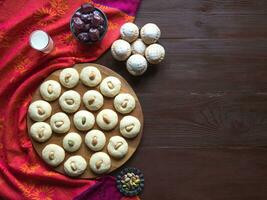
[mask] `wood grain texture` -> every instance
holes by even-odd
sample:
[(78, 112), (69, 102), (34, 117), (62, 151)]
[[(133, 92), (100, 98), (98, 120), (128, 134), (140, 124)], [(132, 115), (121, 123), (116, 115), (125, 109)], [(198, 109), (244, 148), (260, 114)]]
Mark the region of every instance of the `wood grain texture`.
[(143, 137), (140, 146), (135, 154), (124, 166), (132, 166), (140, 168), (144, 172), (146, 184), (144, 192), (140, 197), (145, 200), (267, 200), (267, 194), (267, 67), (267, 1), (259, 0), (143, 0), (136, 18), (136, 23), (140, 26), (151, 21), (159, 25), (162, 31), (160, 42), (166, 48), (166, 58), (162, 64), (151, 66), (143, 77), (131, 77), (125, 68), (125, 64), (113, 60), (109, 51), (96, 62), (106, 65), (123, 76), (135, 90), (143, 109), (145, 120)]

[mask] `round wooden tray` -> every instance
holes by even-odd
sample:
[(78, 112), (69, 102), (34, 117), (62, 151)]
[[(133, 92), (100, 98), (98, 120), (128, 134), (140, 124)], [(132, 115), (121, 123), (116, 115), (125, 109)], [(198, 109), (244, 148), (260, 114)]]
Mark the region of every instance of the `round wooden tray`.
[[(114, 76), (121, 80), (122, 85), (120, 93), (129, 93), (135, 98), (136, 102), (136, 108), (132, 112), (128, 114), (136, 117), (140, 120), (141, 126), (141, 130), (137, 137), (130, 139), (125, 138), (128, 143), (129, 147), (128, 152), (125, 157), (119, 160), (115, 159), (111, 157), (111, 167), (108, 173), (113, 171), (121, 166), (132, 156), (139, 144), (142, 136), (143, 124), (143, 115), (141, 106), (139, 101), (135, 93), (131, 87), (124, 78), (119, 75), (113, 71), (101, 65), (92, 63), (83, 63), (74, 65), (74, 68), (78, 70), (79, 74), (83, 67), (90, 65), (97, 67), (100, 71), (102, 75), (102, 79), (108, 76)], [(71, 121), (71, 127), (69, 132), (76, 132), (80, 134), (83, 140), (81, 147), (78, 151), (72, 153), (66, 152), (65, 160), (57, 167), (52, 169), (58, 172), (64, 174), (63, 164), (70, 156), (77, 155), (81, 155), (85, 158), (88, 163), (91, 156), (94, 152), (87, 147), (84, 142), (84, 138), (87, 132), (85, 131), (80, 131), (76, 129), (73, 123), (73, 114), (67, 114)], [(63, 137), (67, 134), (59, 134), (53, 133), (50, 139), (43, 143), (39, 143), (35, 141), (30, 137), (34, 148), (41, 158), (43, 148), (48, 144), (52, 144), (53, 143), (62, 146)], [(80, 82), (77, 86), (71, 89), (78, 92), (82, 97), (84, 93), (88, 90), (95, 90), (100, 91), (99, 86), (95, 87), (87, 87)], [(111, 131), (103, 131), (106, 136), (106, 145), (102, 151), (107, 153), (107, 149), (106, 147), (111, 136), (120, 135), (119, 128), (119, 122), (115, 129)], [(96, 116), (103, 109), (108, 108), (112, 109), (116, 111), (113, 105), (113, 98), (104, 97), (104, 104), (102, 108), (98, 111), (90, 111)], [(86, 170), (81, 176), (77, 178), (95, 178), (99, 176), (93, 173), (90, 169), (89, 164)], [(56, 101), (50, 102), (52, 107), (52, 114), (59, 112), (63, 112), (60, 107), (57, 99)], [(48, 76), (45, 80), (55, 80), (59, 82), (59, 75), (62, 70), (57, 70)], [(39, 92), (39, 87), (33, 95), (32, 102), (42, 98)], [(27, 115), (27, 119), (28, 133), (31, 126), (34, 122)], [(87, 110), (81, 102), (80, 110)], [(124, 115), (117, 112), (120, 121)], [(67, 90), (69, 90), (62, 86), (62, 90), (61, 94)], [(100, 129), (96, 123), (92, 129)], [(49, 123), (50, 117), (44, 122)]]

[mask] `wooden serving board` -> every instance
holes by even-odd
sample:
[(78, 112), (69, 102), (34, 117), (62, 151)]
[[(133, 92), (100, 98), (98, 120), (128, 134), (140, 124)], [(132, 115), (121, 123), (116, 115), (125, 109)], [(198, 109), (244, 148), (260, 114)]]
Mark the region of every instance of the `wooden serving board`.
[[(129, 93), (135, 98), (136, 102), (136, 108), (132, 112), (126, 115), (131, 115), (136, 117), (140, 120), (141, 126), (141, 130), (137, 137), (130, 139), (125, 138), (128, 143), (129, 147), (128, 152), (125, 157), (119, 160), (115, 159), (111, 157), (111, 169), (107, 172), (109, 173), (113, 171), (121, 166), (132, 156), (139, 144), (142, 136), (143, 124), (143, 115), (141, 106), (139, 101), (135, 93), (131, 87), (124, 78), (119, 75), (113, 71), (101, 65), (92, 63), (83, 63), (74, 65), (74, 67), (80, 73), (83, 68), (88, 65), (97, 67), (100, 71), (102, 75), (102, 79), (108, 76), (115, 76), (121, 81), (122, 85), (120, 93)], [(66, 154), (65, 159), (58, 167), (54, 168), (50, 168), (65, 175), (63, 167), (64, 162), (71, 156), (76, 155), (82, 155), (86, 160), (88, 164), (86, 171), (80, 176), (77, 178), (95, 178), (99, 176), (93, 173), (90, 169), (89, 164), (89, 160), (91, 156), (94, 152), (89, 149), (86, 145), (84, 141), (85, 136), (88, 131), (80, 131), (76, 129), (73, 123), (73, 114), (69, 114), (65, 113), (69, 116), (71, 123), (71, 127), (69, 132), (76, 132), (80, 134), (82, 138), (82, 144), (79, 150), (75, 152), (71, 153), (65, 151)], [(48, 144), (57, 144), (63, 147), (62, 143), (63, 139), (66, 134), (58, 134), (53, 132), (51, 138), (47, 141), (43, 143), (39, 143), (35, 141), (30, 137), (34, 148), (39, 156), (41, 157), (43, 148)], [(71, 89), (78, 92), (81, 96), (81, 100), (84, 93), (88, 90), (96, 90), (100, 92), (99, 85), (96, 87), (87, 87), (80, 82), (77, 86)], [(106, 136), (106, 145), (102, 151), (107, 153), (107, 146), (110, 137), (117, 135), (121, 135), (119, 131), (119, 123), (113, 130), (109, 131), (103, 131)], [(103, 109), (107, 108), (112, 109), (116, 112), (115, 108), (113, 106), (113, 102), (114, 98), (110, 98), (104, 97), (104, 104), (102, 108), (98, 111), (91, 111), (94, 115), (96, 117), (98, 113)], [(51, 116), (58, 112), (63, 112), (60, 107), (57, 99), (50, 103), (52, 107), (52, 112)], [(57, 70), (48, 76), (45, 80), (55, 80), (59, 82), (59, 75), (62, 70)], [(39, 87), (33, 95), (32, 102), (42, 98), (39, 92)], [(31, 126), (34, 122), (27, 115), (28, 134)], [(87, 110), (82, 102), (79, 110)], [(117, 112), (120, 121), (124, 115)], [(97, 129), (101, 130), (95, 122), (93, 129)], [(69, 89), (62, 87), (61, 94)], [(46, 121), (49, 125), (50, 117)]]

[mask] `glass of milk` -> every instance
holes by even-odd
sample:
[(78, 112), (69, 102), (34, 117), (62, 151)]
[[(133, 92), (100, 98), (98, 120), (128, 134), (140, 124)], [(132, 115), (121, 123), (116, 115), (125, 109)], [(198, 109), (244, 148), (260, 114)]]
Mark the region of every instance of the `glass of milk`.
[(32, 32), (29, 39), (30, 46), (35, 49), (39, 51), (41, 51), (45, 53), (48, 53), (52, 51), (54, 47), (54, 44), (52, 38), (45, 32), (41, 30), (37, 30), (33, 32)]

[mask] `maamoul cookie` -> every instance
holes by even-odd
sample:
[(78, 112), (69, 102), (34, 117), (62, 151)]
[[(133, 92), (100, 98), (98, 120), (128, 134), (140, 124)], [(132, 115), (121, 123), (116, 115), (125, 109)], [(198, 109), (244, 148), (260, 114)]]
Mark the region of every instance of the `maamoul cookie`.
[(91, 129), (94, 125), (95, 123), (95, 119), (94, 115), (90, 112), (85, 110), (81, 110), (75, 113), (73, 118), (73, 122), (76, 128), (81, 131), (87, 131)]
[(63, 139), (63, 147), (66, 151), (70, 152), (74, 152), (78, 150), (80, 147), (82, 142), (82, 138), (81, 137), (78, 133), (72, 132), (68, 133)]
[(87, 163), (85, 159), (81, 156), (79, 155), (75, 155), (77, 156), (72, 156), (67, 159), (64, 164), (64, 170), (66, 174), (72, 177), (76, 177), (82, 174), (83, 174), (87, 167)]
[(129, 73), (135, 76), (138, 76), (143, 74), (147, 69), (147, 62), (145, 58), (141, 55), (137, 54), (133, 55), (127, 60), (126, 67), (127, 65), (127, 71), (128, 69)]
[(65, 157), (65, 152), (63, 148), (58, 145), (54, 144), (48, 144), (42, 151), (42, 157), (45, 162), (50, 165), (54, 167), (58, 166), (64, 159)]
[(87, 86), (91, 87), (95, 87), (96, 86), (101, 82), (102, 78), (100, 71), (95, 67), (91, 66), (90, 66), (83, 68), (80, 74), (80, 78), (82, 83)]
[(143, 39), (138, 39), (131, 44), (132, 54), (137, 54), (144, 55), (145, 53), (146, 48), (146, 44), (141, 40)]
[(42, 100), (39, 100), (32, 102), (29, 107), (28, 112), (30, 118), (35, 121), (43, 121), (50, 117), (52, 110), (51, 105), (47, 102)]
[(80, 107), (81, 99), (79, 93), (73, 90), (68, 90), (61, 95), (59, 99), (59, 104), (62, 110), (68, 113), (72, 113), (76, 112), (79, 108)]
[(148, 62), (152, 64), (156, 64), (160, 63), (164, 58), (165, 56), (165, 52), (164, 48), (161, 45), (157, 44), (153, 44), (149, 46), (148, 46), (145, 52), (145, 56)]
[(67, 69), (63, 69), (60, 73), (59, 78), (60, 82), (64, 87), (68, 88), (72, 88), (76, 86), (78, 84), (79, 80), (79, 74), (76, 69), (72, 68), (65, 68)]
[(58, 112), (51, 116), (50, 121), (50, 125), (52, 129), (55, 133), (64, 133), (68, 132), (68, 131), (70, 128), (70, 120), (68, 116), (64, 113), (62, 112)]
[(40, 87), (40, 93), (43, 99), (47, 101), (53, 101), (55, 100), (60, 96), (61, 92), (61, 86), (57, 81), (53, 80), (48, 80), (44, 82), (43, 82)]
[(86, 92), (85, 92), (83, 96), (83, 102), (86, 108), (91, 111), (95, 111), (100, 109), (103, 105), (104, 103), (104, 99), (102, 95), (102, 94), (95, 90), (90, 90)]
[(30, 129), (30, 134), (32, 138), (36, 141), (42, 143), (40, 142), (44, 142), (46, 141), (50, 138), (52, 134), (52, 130), (49, 124), (48, 124), (44, 122), (37, 122), (33, 124)]
[(97, 116), (96, 119), (97, 125), (102, 129), (108, 131), (114, 129), (118, 122), (118, 117), (117, 113), (110, 109), (105, 109), (101, 111), (100, 111)]
[(107, 77), (101, 82), (100, 86), (100, 90), (103, 95), (107, 97), (113, 97), (117, 95), (120, 91), (121, 87), (121, 81), (117, 78), (113, 76), (109, 76)]
[(102, 174), (108, 172), (111, 166), (111, 162), (110, 158), (106, 153), (102, 152), (97, 152), (92, 155), (89, 162), (90, 167), (93, 172), (97, 174)]
[(131, 43), (132, 42), (136, 40), (138, 38), (139, 34), (139, 29), (134, 23), (128, 22), (121, 26), (120, 30), (121, 38)]
[(107, 146), (108, 153), (113, 157), (119, 159), (123, 157), (127, 154), (128, 150), (128, 144), (125, 139), (120, 136), (114, 136), (110, 138), (109, 143)]
[(146, 24), (141, 28), (140, 35), (143, 41), (147, 44), (151, 44), (157, 42), (160, 37), (161, 33), (161, 32), (157, 25), (152, 23), (148, 23)]
[(134, 110), (135, 106), (135, 100), (133, 96), (127, 93), (121, 93), (115, 97), (114, 102), (114, 106), (116, 110), (117, 111), (122, 114), (126, 114), (132, 112), (130, 111)]
[(126, 138), (132, 138), (136, 137), (139, 133), (141, 129), (141, 124), (139, 120), (136, 117), (132, 116), (126, 116), (122, 118), (120, 122), (120, 133)]
[(131, 48), (130, 44), (126, 41), (120, 39), (113, 42), (113, 43), (111, 47), (111, 51), (112, 55), (114, 58), (115, 59), (119, 61), (124, 61), (130, 56), (131, 52)]
[(105, 134), (101, 131), (94, 129), (96, 130), (92, 130), (87, 133), (85, 137), (85, 142), (88, 147), (89, 148), (94, 151), (99, 151), (103, 149), (105, 145), (106, 141), (106, 139)]

